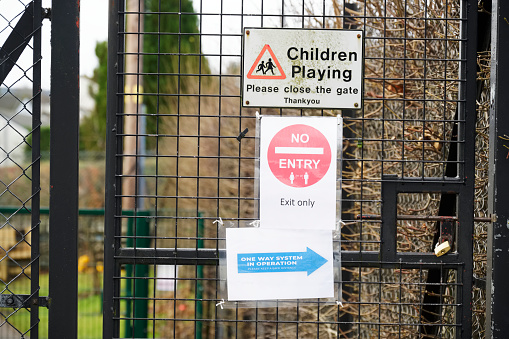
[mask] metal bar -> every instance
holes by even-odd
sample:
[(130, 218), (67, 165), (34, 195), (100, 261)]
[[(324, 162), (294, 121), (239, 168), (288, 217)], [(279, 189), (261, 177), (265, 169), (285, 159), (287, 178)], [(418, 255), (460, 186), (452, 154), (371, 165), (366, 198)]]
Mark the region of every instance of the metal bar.
[[(36, 16), (40, 19), (42, 8), (40, 5), (35, 7), (38, 9), (36, 14), (34, 10), (34, 4), (33, 1), (27, 5), (23, 14), (18, 21), (16, 25), (5, 41), (3, 46), (0, 49), (0, 84), (3, 82), (17, 62), (20, 56), (28, 44), (34, 32), (35, 23), (34, 20)], [(40, 43), (40, 20), (37, 29), (39, 37), (39, 45)], [(34, 53), (36, 52), (34, 48)]]
[[(33, 98), (32, 111), (32, 185), (31, 212), (31, 299), (35, 302), (34, 306), (38, 305), (41, 306), (42, 299), (48, 299), (39, 297), (40, 283), (39, 279), (40, 237), (40, 193), (41, 189), (40, 166), (41, 157), (40, 142), (41, 110), (41, 45), (42, 11), (38, 10), (42, 6), (41, 0), (35, 0), (33, 7), (38, 9), (34, 11), (33, 26), (34, 30), (33, 35), (33, 79), (34, 79), (32, 91)], [(38, 307), (32, 307), (30, 314), (30, 338), (37, 339), (39, 336), (39, 311)]]
[[(28, 295), (18, 294), (0, 294), (0, 308), (26, 308), (31, 309), (30, 313), (36, 312), (37, 315), (39, 313), (35, 311), (40, 307), (44, 307), (49, 308), (50, 304), (50, 300), (49, 297), (37, 297), (32, 294)], [(31, 327), (31, 331), (30, 338), (37, 337), (38, 333), (36, 332), (37, 326)]]
[(507, 55), (509, 48), (507, 43), (509, 36), (509, 26), (506, 21), (509, 16), (509, 2), (500, 0), (493, 0), (492, 4), (491, 73), (491, 97), (489, 145), (490, 149), (489, 156), (490, 169), (489, 176), (489, 210), (495, 217), (492, 227), (488, 227), (487, 264), (487, 286), (486, 338), (505, 338), (509, 330), (509, 324), (505, 315), (509, 314), (509, 289), (507, 289), (507, 264), (509, 260), (509, 212), (507, 208), (509, 201), (508, 189), (509, 185), (509, 176), (505, 175), (509, 172), (507, 141), (509, 119), (506, 110), (509, 100), (505, 86), (509, 73), (509, 62)]
[(49, 316), (48, 336), (52, 338), (77, 338), (77, 312), (78, 282), (77, 278), (78, 202), (78, 144), (79, 122), (79, 2), (56, 0), (52, 3), (52, 21), (51, 100), (51, 116), (50, 161), (50, 235), (49, 246), (50, 250), (49, 293), (52, 300)]
[[(397, 186), (394, 181), (384, 181), (382, 184), (382, 216), (383, 214), (381, 230), (381, 261), (395, 261), (395, 258), (397, 250), (397, 225), (396, 221), (397, 207)], [(382, 180), (393, 179), (393, 176), (384, 176)]]
[[(21, 208), (17, 207), (1, 206), (0, 209), (0, 213), (13, 214), (13, 213), (20, 214), (32, 214), (32, 208)], [(104, 216), (104, 209), (79, 209), (79, 215), (85, 215)], [(40, 214), (44, 215), (48, 215), (51, 209), (48, 208), (39, 208), (38, 210)], [(38, 159), (40, 156), (39, 154), (36, 158)], [(33, 144), (31, 148), (34, 148)], [(35, 127), (33, 132), (35, 132)]]
[(115, 259), (120, 265), (133, 263), (135, 262), (139, 264), (154, 264), (177, 265), (217, 265), (219, 260), (218, 251), (214, 249), (179, 248), (175, 249), (165, 248), (159, 248), (155, 249), (151, 248), (122, 248), (116, 251)]
[[(219, 250), (208, 248), (197, 249), (195, 248), (156, 248), (121, 248), (116, 254), (115, 258), (121, 265), (137, 263), (141, 265), (147, 265), (151, 264), (162, 265), (218, 265), (220, 256), (227, 254), (224, 249)], [(438, 258), (432, 253), (396, 253), (394, 263), (401, 259), (404, 263), (414, 261), (418, 264), (458, 264), (460, 258), (457, 253), (449, 253)], [(360, 252), (352, 251), (341, 251), (341, 258), (342, 262), (370, 262), (379, 261), (380, 256), (379, 252), (367, 251)]]
[[(436, 216), (414, 215), (397, 215), (396, 220), (407, 220), (430, 221), (457, 221), (459, 217), (453, 216), (439, 216), (441, 215)], [(381, 215), (365, 214), (367, 215), (357, 215), (355, 219), (362, 220), (373, 220), (377, 221), (382, 219)], [(474, 222), (493, 222), (492, 218), (488, 217), (473, 217)]]
[(461, 324), (461, 330), (457, 331), (456, 338), (472, 338), (472, 306), (473, 272), (473, 258), (474, 210), (475, 164), (476, 153), (475, 148), (475, 138), (471, 135), (476, 132), (477, 100), (477, 37), (478, 1), (470, 0), (462, 3), (462, 11), (467, 22), (461, 26), (463, 38), (468, 38), (468, 43), (461, 43), (460, 54), (466, 59), (466, 63), (460, 65), (460, 76), (467, 81), (460, 84), (459, 89), (460, 98), (466, 101), (458, 103), (458, 120), (465, 120), (465, 123), (458, 123), (458, 138), (465, 142), (458, 145), (458, 158), (464, 160), (464, 166), (458, 166), (458, 176), (465, 179), (465, 184), (461, 186), (457, 201), (457, 206), (459, 221), (456, 240), (460, 261), (465, 264), (462, 270), (458, 271), (456, 277), (463, 283), (456, 291), (456, 301), (462, 305), (456, 313), (456, 322)]
[(425, 192), (448, 193), (454, 194), (459, 192), (464, 186), (464, 180), (455, 178), (450, 178), (446, 177), (442, 180), (436, 182), (436, 178), (428, 178), (426, 177), (417, 179), (415, 178), (407, 178), (405, 177), (401, 178), (393, 176), (385, 176), (382, 182), (394, 182), (397, 186), (397, 191), (400, 193), (420, 193)]
[(120, 265), (114, 260), (115, 249), (119, 247), (119, 242), (115, 239), (115, 235), (120, 233), (119, 221), (114, 216), (122, 214), (121, 205), (116, 199), (117, 189), (121, 187), (121, 179), (116, 176), (117, 170), (122, 168), (122, 159), (115, 156), (122, 153), (122, 146), (115, 135), (122, 132), (122, 118), (118, 115), (123, 109), (123, 98), (116, 93), (124, 93), (122, 77), (118, 76), (118, 72), (123, 71), (123, 59), (116, 54), (123, 49), (123, 38), (119, 33), (124, 27), (124, 16), (118, 13), (123, 10), (124, 2), (112, 1), (109, 5), (108, 42), (107, 106), (106, 153), (105, 193), (104, 254), (103, 297), (103, 338), (118, 338), (120, 334), (119, 322), (113, 319), (120, 317), (120, 301), (114, 297), (120, 295), (120, 280), (113, 278), (120, 276)]

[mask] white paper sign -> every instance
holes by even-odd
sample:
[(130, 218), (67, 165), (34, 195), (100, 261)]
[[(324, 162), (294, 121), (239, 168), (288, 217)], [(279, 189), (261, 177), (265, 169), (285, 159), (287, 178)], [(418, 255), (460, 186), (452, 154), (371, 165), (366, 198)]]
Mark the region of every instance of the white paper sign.
[(325, 230), (283, 230), (259, 228), (228, 228), (226, 232), (227, 276), (227, 295), (228, 301), (319, 298), (334, 298), (332, 232)]
[(337, 108), (360, 109), (362, 105), (363, 31), (357, 30), (246, 28), (244, 34), (243, 65), (243, 105), (247, 107), (293, 107), (316, 108)]
[(176, 284), (176, 273), (178, 277), (178, 266), (176, 267), (173, 265), (157, 265), (157, 282), (156, 286), (157, 290), (162, 291), (174, 291)]
[(342, 126), (342, 120), (338, 117), (285, 117), (263, 116), (260, 123), (260, 221), (263, 228), (293, 229), (297, 228), (306, 229), (327, 229), (332, 230), (336, 228), (337, 164), (337, 154), (338, 144), (341, 140)]

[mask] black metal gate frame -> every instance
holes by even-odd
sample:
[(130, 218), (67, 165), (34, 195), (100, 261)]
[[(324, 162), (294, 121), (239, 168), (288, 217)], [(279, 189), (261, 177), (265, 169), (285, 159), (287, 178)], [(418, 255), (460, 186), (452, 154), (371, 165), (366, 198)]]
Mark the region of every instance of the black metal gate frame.
[(62, 0), (54, 0), (52, 10), (52, 46), (51, 83), (51, 113), (50, 122), (52, 132), (50, 138), (50, 225), (49, 292), (51, 299), (48, 334), (49, 338), (75, 338), (78, 334), (78, 244), (79, 152), (79, 57), (80, 40), (79, 15), (79, 2)]
[[(457, 140), (452, 140), (451, 145), (457, 147), (457, 159), (452, 163), (457, 165), (457, 175), (452, 177), (431, 178), (425, 177), (417, 178), (386, 177), (382, 178), (382, 239), (379, 252), (361, 251), (341, 251), (342, 267), (358, 268), (369, 267), (383, 268), (452, 269), (457, 273), (456, 299), (459, 307), (456, 316), (456, 338), (470, 338), (472, 334), (472, 319), (471, 300), (473, 280), (473, 209), (475, 141), (474, 135), (476, 115), (476, 96), (477, 10), (477, 0), (462, 0), (461, 60), (464, 62), (460, 72), (461, 79), (457, 112), (458, 136)], [(116, 193), (121, 184), (121, 177), (116, 175), (116, 169), (121, 167), (122, 158), (115, 155), (122, 153), (122, 146), (116, 137), (122, 129), (122, 116), (115, 114), (121, 111), (122, 103), (123, 84), (118, 75), (123, 69), (123, 61), (116, 52), (124, 50), (124, 42), (118, 34), (119, 30), (124, 24), (124, 9), (119, 2), (113, 2), (110, 6), (109, 38), (108, 101), (108, 120), (106, 182), (105, 253), (104, 316), (104, 337), (117, 337), (119, 332), (114, 323), (119, 307), (119, 286), (120, 266), (124, 264), (206, 265), (218, 265), (221, 252), (215, 249), (173, 248), (160, 249), (140, 248), (124, 248), (119, 245), (120, 223), (117, 217), (122, 214)], [(396, 247), (396, 198), (398, 193), (416, 193), (433, 192), (452, 194), (457, 196), (457, 213), (459, 224), (457, 236), (457, 253), (452, 253), (438, 258), (432, 254), (410, 253), (398, 253)], [(362, 118), (350, 118), (351, 122)]]
[[(39, 338), (39, 307), (49, 307), (48, 335), (52, 338), (77, 337), (77, 238), (78, 204), (78, 138), (79, 116), (79, 2), (53, 0), (51, 9), (42, 9), (42, 0), (35, 0), (30, 2), (0, 52), (0, 79), (2, 83), (32, 38), (33, 40), (32, 126), (31, 173), (32, 189), (30, 201), (25, 202), (16, 213), (27, 212), (31, 214), (31, 277), (30, 295), (2, 294), (0, 298), (0, 307), (30, 309), (30, 327), (26, 334), (19, 331), (22, 336), (28, 335), (32, 338)], [(50, 142), (51, 153), (50, 158), (51, 167), (50, 182), (50, 252), (49, 293), (51, 297), (39, 296), (40, 222), (40, 163), (41, 159), (40, 144), (41, 110), (41, 35), (42, 23), (45, 18), (52, 19), (51, 100), (50, 98), (52, 131)]]

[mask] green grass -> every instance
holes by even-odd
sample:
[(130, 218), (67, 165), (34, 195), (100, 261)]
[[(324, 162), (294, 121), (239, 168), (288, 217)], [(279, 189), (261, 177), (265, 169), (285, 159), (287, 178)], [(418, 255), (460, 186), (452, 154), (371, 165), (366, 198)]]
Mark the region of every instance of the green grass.
[[(78, 291), (79, 295), (78, 304), (78, 338), (83, 339), (91, 339), (102, 338), (102, 300), (101, 291), (94, 289), (93, 282), (93, 275), (90, 273), (79, 273), (78, 278)], [(3, 311), (3, 314), (8, 317), (8, 322), (12, 324), (14, 327), (23, 332), (28, 331), (30, 327), (30, 311), (25, 309), (19, 309), (15, 314), (11, 308), (8, 312)], [(8, 286), (10, 292), (21, 294), (29, 294), (30, 290), (30, 281), (26, 278), (18, 278)], [(48, 338), (48, 309), (40, 307), (39, 310), (39, 338)], [(48, 296), (48, 273), (40, 274), (40, 296)], [(97, 277), (102, 283), (102, 274)], [(10, 293), (7, 290), (3, 293)], [(9, 311), (14, 313), (8, 313)]]
[[(102, 338), (102, 297), (100, 287), (103, 279), (102, 274), (96, 274), (94, 288), (94, 273), (78, 273), (78, 339), (97, 339)], [(170, 319), (177, 317), (188, 319), (194, 319), (194, 301), (195, 293), (193, 289), (194, 283), (180, 281), (179, 286), (179, 292), (180, 298), (189, 299), (180, 301), (164, 300), (166, 298), (172, 298), (172, 293), (165, 294), (154, 290), (154, 285), (151, 281), (148, 285), (148, 296), (155, 298), (163, 298), (156, 306), (155, 301), (150, 301), (148, 307), (150, 317), (165, 319)], [(155, 336), (156, 338), (171, 337), (174, 333), (180, 333), (180, 336), (194, 336), (194, 324), (187, 322), (175, 323), (171, 320), (148, 322), (147, 337)], [(30, 310), (20, 309), (10, 315), (6, 313), (10, 309), (2, 309), (3, 314), (8, 317), (8, 321), (17, 329), (22, 332), (30, 331)], [(8, 286), (4, 293), (30, 294), (30, 279), (20, 277)], [(41, 307), (39, 311), (39, 338), (48, 338), (48, 309)], [(48, 296), (48, 273), (42, 273), (40, 277), (40, 296)], [(119, 313), (123, 319), (126, 315), (127, 302), (121, 301)], [(120, 334), (123, 338), (126, 328), (126, 322), (133, 322), (124, 318), (120, 323)], [(122, 279), (120, 288), (123, 296), (126, 289), (126, 279)], [(149, 276), (153, 278), (154, 274), (150, 269)], [(123, 278), (126, 272), (121, 272)]]

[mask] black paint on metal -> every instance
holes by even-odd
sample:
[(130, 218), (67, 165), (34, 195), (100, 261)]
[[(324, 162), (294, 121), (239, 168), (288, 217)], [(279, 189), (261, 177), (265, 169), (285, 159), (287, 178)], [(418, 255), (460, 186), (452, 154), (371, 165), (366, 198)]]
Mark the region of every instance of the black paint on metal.
[(246, 129), (245, 129), (237, 136), (237, 140), (240, 142), (246, 135), (249, 130), (247, 127)]
[[(382, 204), (381, 239), (371, 241), (380, 245), (380, 251), (367, 251), (362, 247), (365, 240), (361, 237), (359, 251), (342, 251), (342, 266), (357, 271), (360, 280), (351, 283), (360, 289), (363, 284), (373, 283), (362, 280), (363, 269), (368, 268), (375, 270), (392, 269), (400, 272), (399, 282), (402, 286), (401, 271), (414, 268), (422, 279), (414, 283), (426, 289), (426, 275), (432, 271), (440, 273), (436, 283), (441, 290), (446, 286), (454, 286), (454, 302), (448, 304), (442, 294), (437, 303), (453, 308), (457, 318), (447, 324), (436, 324), (436, 330), (452, 326), (456, 338), (470, 338), (472, 333), (470, 304), (473, 280), (472, 267), (473, 258), (472, 253), (474, 157), (475, 104), (476, 34), (477, 3), (470, 0), (462, 2), (461, 26), (464, 30), (461, 35), (462, 51), (460, 60), (449, 60), (461, 66), (460, 79), (432, 79), (445, 82), (457, 81), (460, 91), (459, 98), (452, 100), (445, 98), (369, 98), (365, 100), (387, 101), (398, 100), (404, 103), (414, 101), (426, 105), (426, 101), (458, 104), (458, 116), (450, 120), (444, 118), (443, 124), (458, 123), (458, 138), (454, 140), (438, 140), (444, 146), (449, 143), (459, 152), (450, 163), (457, 168), (457, 175), (449, 176), (448, 171), (440, 177), (418, 177), (386, 176), (374, 179), (382, 185)], [(225, 257), (225, 251), (220, 249), (219, 243), (225, 240), (218, 236), (205, 238), (211, 248), (183, 248), (177, 246), (178, 235), (175, 240), (175, 248), (153, 248), (121, 247), (129, 238), (122, 233), (121, 225), (126, 219), (120, 208), (123, 151), (120, 145), (124, 136), (122, 132), (123, 70), (123, 23), (125, 12), (122, 4), (112, 3), (110, 7), (109, 82), (108, 93), (108, 128), (105, 236), (104, 323), (104, 337), (119, 337), (120, 322), (132, 319), (123, 319), (119, 313), (121, 300), (120, 281), (127, 278), (121, 275), (120, 267), (128, 264), (141, 265), (169, 265), (193, 266), (198, 265), (218, 266), (220, 257)], [(437, 258), (433, 253), (399, 253), (396, 246), (397, 228), (397, 194), (402, 193), (418, 193), (423, 192), (438, 192), (445, 196), (453, 196), (459, 207), (457, 219), (460, 225), (456, 237), (458, 251)], [(227, 119), (221, 115), (221, 100), (219, 100), (219, 115), (207, 116), (218, 119), (218, 132), (216, 136), (196, 134), (200, 138), (216, 138), (219, 146), (217, 155), (205, 155), (198, 152), (198, 156), (155, 154), (155, 160), (172, 157), (178, 165), (184, 159), (217, 159), (218, 174), (204, 179), (217, 180), (218, 188), (222, 180), (239, 179), (221, 175), (219, 162), (240, 160), (242, 152), (238, 157), (221, 154), (221, 141), (229, 139), (235, 140), (240, 127), (231, 135), (223, 135), (220, 122)], [(206, 319), (183, 319), (194, 323), (205, 320), (215, 323), (217, 338), (223, 333), (237, 335), (243, 332), (239, 327), (245, 323), (262, 323), (258, 309), (244, 318), (239, 318), (240, 310), (236, 309), (229, 313), (220, 313), (217, 306)], [(192, 196), (180, 197), (177, 193), (155, 192), (154, 199), (216, 199), (218, 217), (221, 203), (236, 199), (239, 208), (238, 219), (232, 219), (240, 221), (240, 205), (249, 198), (241, 196), (227, 197), (219, 196), (219, 188), (214, 196), (205, 195), (198, 184)], [(359, 116), (352, 116), (347, 119), (363, 127), (361, 133), (344, 136), (362, 149), (363, 143), (374, 142), (384, 143), (385, 133), (380, 139), (364, 137), (364, 124), (372, 121), (361, 111)], [(380, 316), (373, 321), (362, 321), (360, 306), (356, 321), (349, 321), (345, 318), (339, 321), (343, 329), (354, 327), (360, 328), (365, 325), (375, 329), (386, 325)], [(267, 324), (296, 323), (298, 333), (300, 321), (297, 307), (297, 320), (283, 321), (279, 317), (283, 312), (276, 309), (276, 320), (268, 320)], [(359, 291), (358, 300), (346, 300), (351, 304), (372, 304), (382, 309), (382, 301), (374, 299), (370, 301), (362, 300)], [(163, 93), (178, 100), (182, 97), (195, 95), (199, 100), (204, 94), (185, 94), (178, 93)], [(219, 80), (219, 91), (214, 97), (239, 99), (237, 95), (223, 94)], [(380, 161), (382, 168), (386, 162), (397, 161), (359, 158), (360, 169), (365, 161)], [(168, 177), (184, 185), (183, 177), (178, 171)], [(176, 138), (177, 142), (184, 142), (185, 136), (176, 131), (175, 135), (157, 136)], [(216, 284), (214, 297), (218, 298), (218, 275), (207, 278)], [(446, 271), (454, 270), (457, 274), (454, 281), (448, 281)], [(179, 124), (184, 112), (172, 112), (169, 116), (175, 117)], [(381, 272), (374, 284), (381, 286), (388, 282), (381, 279)], [(165, 215), (154, 215), (154, 221), (174, 217)], [(375, 81), (387, 83), (392, 80), (383, 75)], [(163, 239), (164, 235), (155, 233), (149, 237), (154, 240)], [(362, 204), (362, 197), (350, 199), (352, 204)], [(201, 111), (190, 115), (200, 123)], [(427, 303), (418, 301), (416, 305), (420, 312)], [(262, 335), (261, 326), (255, 328), (255, 336)], [(195, 295), (191, 300), (196, 303), (205, 301)], [(234, 118), (253, 119), (241, 113)], [(317, 325), (319, 336), (322, 322), (313, 320)], [(344, 241), (346, 246), (357, 245), (354, 241)], [(418, 161), (423, 166), (428, 160), (424, 157)], [(444, 164), (450, 162), (442, 159), (434, 162)], [(403, 303), (401, 293), (395, 303)], [(413, 325), (416, 331), (420, 325), (419, 320)], [(390, 42), (388, 37), (372, 37), (372, 39), (386, 39)], [(404, 124), (410, 121), (403, 117), (400, 121)], [(252, 154), (242, 159), (252, 161)], [(175, 216), (175, 230), (180, 219)], [(400, 322), (392, 325), (402, 327), (406, 325)], [(180, 51), (176, 54), (179, 58), (185, 54)], [(158, 183), (157, 172), (152, 178)], [(172, 322), (182, 321), (175, 316)], [(190, 179), (203, 179), (198, 175)], [(354, 216), (349, 216), (350, 220), (355, 223)], [(218, 18), (223, 18), (222, 8)], [(367, 16), (359, 15), (366, 22)], [(219, 41), (225, 36), (220, 32)], [(317, 306), (318, 316), (322, 310)], [(224, 324), (233, 325), (224, 329)], [(286, 19), (282, 12), (282, 23)], [(456, 20), (446, 17), (442, 20)], [(204, 74), (191, 74), (199, 77)], [(181, 74), (172, 74), (180, 78)], [(201, 12), (200, 17), (207, 16)], [(209, 37), (200, 35), (201, 39)], [(239, 75), (224, 75), (234, 77)]]
[[(31, 327), (30, 338), (37, 339), (39, 336), (39, 309), (36, 305), (43, 306), (42, 303), (46, 297), (39, 297), (40, 288), (39, 273), (40, 264), (39, 260), (40, 256), (40, 193), (41, 189), (40, 166), (41, 159), (40, 140), (41, 112), (41, 61), (42, 57), (41, 52), (42, 46), (41, 41), (42, 11), (35, 9), (33, 17), (33, 25), (34, 29), (33, 36), (33, 74), (34, 82), (32, 90), (33, 99), (32, 110), (32, 153), (31, 157), (32, 167), (32, 188), (31, 211), (31, 292), (30, 299), (34, 301), (30, 316), (30, 321)], [(34, 7), (37, 9), (41, 8), (41, 0), (35, 0)]]
[[(150, 248), (121, 248), (116, 251), (115, 259), (122, 265), (135, 263), (147, 265), (151, 264), (162, 265), (219, 265), (219, 258), (225, 255), (225, 250), (219, 250), (207, 248), (200, 249), (190, 248), (160, 248), (156, 249)], [(460, 256), (456, 253), (450, 253), (446, 256), (438, 258), (433, 254), (429, 253), (397, 253), (393, 256), (397, 259), (394, 263), (404, 262), (406, 263), (417, 262), (411, 267), (433, 267), (437, 265), (444, 265), (447, 267), (456, 267)], [(341, 255), (342, 265), (346, 267), (357, 267), (359, 262), (367, 262), (366, 267), (371, 267), (379, 261), (380, 252), (370, 251), (357, 252), (353, 251), (342, 251)]]
[(63, 0), (55, 0), (52, 4), (52, 50), (51, 71), (51, 104), (50, 171), (50, 235), (49, 246), (50, 250), (49, 293), (52, 303), (49, 312), (48, 334), (50, 338), (77, 338), (77, 304), (78, 294), (77, 265), (78, 253), (77, 249), (78, 231), (78, 143), (79, 117), (79, 2)]
[[(439, 326), (434, 325), (439, 322), (442, 315), (442, 308), (440, 300), (444, 294), (445, 290), (444, 286), (440, 284), (448, 274), (448, 270), (430, 269), (427, 276), (425, 293), (423, 299), (423, 307), (421, 316), (423, 324), (420, 328), (420, 333), (425, 336), (436, 336), (439, 331)], [(458, 123), (456, 122), (453, 126), (449, 148), (449, 152), (445, 169), (445, 176), (451, 178), (457, 177), (458, 171), (458, 166), (454, 163), (458, 161)], [(441, 216), (456, 216), (456, 209), (457, 201), (456, 194), (445, 193), (441, 195), (438, 213)], [(442, 232), (442, 225), (444, 222), (437, 221), (435, 224), (435, 233), (430, 251), (433, 252), (435, 247), (440, 243)], [(456, 110), (456, 115), (454, 120), (458, 119), (458, 114)], [(453, 234), (451, 229), (451, 247)]]
[[(397, 215), (397, 220), (409, 220), (432, 221), (436, 221), (440, 222), (451, 221), (456, 221), (459, 219), (455, 216), (443, 216), (437, 215), (433, 216), (423, 215)], [(381, 220), (381, 215), (367, 214), (363, 215), (356, 215), (356, 219), (360, 220), (364, 220), (377, 221)], [(490, 222), (493, 220), (489, 217), (474, 217), (474, 222)]]
[[(472, 241), (471, 234), (473, 226), (473, 183), (458, 178), (440, 186), (434, 185), (424, 182), (402, 180), (396, 176), (385, 176), (382, 186), (382, 231), (381, 256), (383, 262), (395, 262), (399, 260), (407, 262), (429, 263), (426, 290), (423, 298), (421, 334), (425, 336), (436, 336), (441, 326), (437, 326), (441, 318), (441, 308), (444, 304), (442, 300), (448, 275), (448, 269), (455, 269), (458, 273), (458, 278), (462, 288), (458, 288), (458, 298), (465, 296), (461, 293), (470, 292), (473, 284), (472, 273), (468, 275), (462, 273), (472, 269), (473, 265)], [(471, 201), (461, 205), (459, 213), (460, 227), (458, 233), (458, 253), (449, 253), (439, 258), (432, 254), (398, 253), (396, 248), (397, 220), (396, 211), (397, 193), (426, 193), (424, 192), (442, 193), (442, 196), (458, 196), (458, 200)], [(462, 328), (471, 328), (470, 308), (463, 307), (457, 323), (462, 323)], [(461, 337), (469, 337), (471, 332), (467, 331), (457, 335)], [(457, 264), (452, 266), (440, 265), (448, 262)], [(437, 242), (440, 234), (440, 226), (437, 231)]]
[(116, 168), (122, 168), (122, 159), (116, 155), (122, 153), (122, 145), (116, 138), (117, 133), (122, 133), (123, 126), (122, 119), (117, 113), (123, 106), (123, 98), (117, 94), (123, 92), (123, 77), (118, 75), (119, 69), (123, 69), (123, 58), (118, 56), (117, 51), (123, 50), (124, 46), (123, 38), (117, 33), (124, 29), (124, 15), (119, 14), (125, 10), (123, 2), (114, 1), (109, 3), (108, 43), (107, 123), (106, 146), (105, 201), (104, 272), (103, 291), (103, 338), (118, 338), (120, 334), (120, 327), (115, 325), (114, 319), (120, 316), (120, 300), (114, 297), (120, 295), (120, 279), (114, 278), (120, 276), (120, 266), (113, 259), (120, 247), (120, 242), (116, 235), (120, 233), (120, 228), (114, 215), (121, 215), (121, 203), (114, 197), (121, 186), (121, 180), (116, 174)]
[[(0, 294), (0, 308), (26, 308), (31, 309), (31, 313), (39, 307), (49, 308), (50, 301), (48, 297), (34, 297), (33, 295), (13, 294)], [(34, 329), (33, 329), (30, 338), (36, 336)]]

